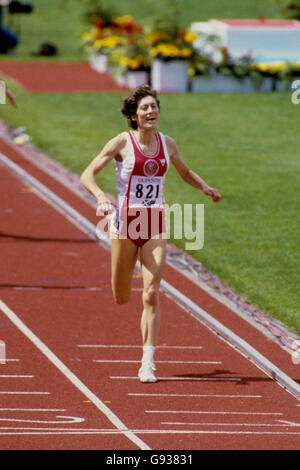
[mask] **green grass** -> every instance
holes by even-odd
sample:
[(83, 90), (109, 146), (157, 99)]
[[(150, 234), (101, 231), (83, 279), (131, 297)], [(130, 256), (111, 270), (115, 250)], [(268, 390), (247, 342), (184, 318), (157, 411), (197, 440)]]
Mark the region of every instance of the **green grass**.
[[(166, 185), (166, 198), (168, 203), (205, 203), (205, 243), (203, 249), (189, 253), (257, 308), (279, 319), (300, 333), (299, 302), (298, 288), (299, 282), (299, 231), (298, 200), (300, 165), (298, 130), (299, 107), (292, 104), (288, 93), (270, 94), (205, 94), (161, 95), (162, 111), (159, 129), (175, 138), (186, 162), (210, 184), (218, 188), (223, 196), (222, 202), (215, 204), (200, 192), (182, 182), (174, 169), (170, 169)], [(122, 94), (31, 94), (23, 92), (10, 82), (18, 100), (18, 111), (8, 106), (1, 106), (2, 117), (12, 128), (25, 123), (35, 145), (42, 148), (45, 153), (58, 160), (73, 171), (79, 174), (100, 150), (106, 141), (126, 128), (126, 122), (119, 111)], [(114, 165), (111, 164), (98, 179), (103, 189), (116, 195)], [(186, 240), (171, 240), (184, 249)]]
[[(161, 96), (162, 110), (160, 129), (175, 138), (186, 162), (210, 184), (218, 188), (223, 196), (222, 202), (215, 204), (200, 192), (182, 182), (174, 169), (170, 169), (166, 185), (166, 198), (168, 203), (205, 203), (205, 243), (202, 250), (190, 253), (255, 307), (280, 320), (299, 333), (300, 327), (298, 287), (299, 283), (299, 232), (298, 202), (300, 159), (298, 128), (300, 106), (292, 105), (289, 93), (249, 94), (190, 94)], [(127, 126), (119, 111), (122, 94), (32, 94), (24, 92), (9, 80), (17, 99), (19, 109), (15, 110), (8, 105), (0, 107), (0, 117), (11, 127), (25, 125), (35, 145), (73, 171), (79, 174), (99, 151), (105, 142)], [(80, 36), (87, 26), (82, 17), (84, 0), (51, 0), (51, 8), (48, 0), (35, 1), (35, 13), (21, 18), (22, 40), (15, 56), (2, 56), (0, 60), (21, 60), (76, 61), (87, 60), (80, 48)], [(178, 0), (181, 9), (180, 20), (184, 26), (193, 21), (220, 17), (245, 18), (262, 16), (269, 17), (280, 17), (280, 7), (285, 0), (244, 1), (228, 0), (212, 0), (208, 1)], [(146, 25), (169, 4), (169, 0), (162, 0), (158, 3), (148, 0), (111, 0), (121, 13), (133, 14), (137, 20)], [(43, 41), (55, 42), (61, 54), (51, 59), (37, 59), (31, 55)], [(98, 179), (103, 189), (116, 195), (114, 166), (110, 165)], [(178, 246), (184, 248), (186, 241), (175, 240)]]

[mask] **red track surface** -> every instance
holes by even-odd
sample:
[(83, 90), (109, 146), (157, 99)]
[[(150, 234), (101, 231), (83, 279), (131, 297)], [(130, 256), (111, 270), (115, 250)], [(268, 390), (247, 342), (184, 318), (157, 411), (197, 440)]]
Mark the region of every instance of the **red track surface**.
[(8, 76), (16, 81), (29, 92), (53, 92), (57, 93), (88, 92), (121, 92), (127, 89), (118, 86), (111, 75), (107, 73), (100, 74), (91, 68), (88, 63), (56, 63), (38, 62), (34, 63), (30, 62), (26, 63), (0, 61), (0, 73)]
[[(154, 384), (141, 384), (136, 377), (141, 355), (139, 323), (141, 308), (141, 279), (136, 275), (131, 302), (124, 307), (113, 304), (110, 288), (110, 253), (89, 237), (37, 194), (35, 189), (24, 183), (1, 163), (0, 170), (2, 202), (0, 212), (1, 234), (1, 299), (45, 346), (55, 355), (56, 366), (0, 309), (1, 340), (5, 342), (8, 361), (0, 366), (0, 449), (138, 449), (143, 445), (154, 450), (215, 449), (298, 449), (300, 440), (299, 402), (247, 359), (205, 327), (164, 294), (161, 295), (162, 323), (159, 347), (156, 354), (158, 382)], [(294, 379), (299, 381), (299, 366), (293, 365), (290, 355), (257, 330), (172, 268), (167, 266), (165, 279), (258, 350)], [(0, 151), (40, 181), (93, 223), (97, 222), (93, 208), (65, 187), (23, 158), (18, 149), (0, 140)], [(126, 426), (126, 431), (119, 430), (87, 395), (71, 381), (60, 367), (62, 362), (84, 386)], [(131, 438), (131, 432), (138, 439), (135, 443)]]

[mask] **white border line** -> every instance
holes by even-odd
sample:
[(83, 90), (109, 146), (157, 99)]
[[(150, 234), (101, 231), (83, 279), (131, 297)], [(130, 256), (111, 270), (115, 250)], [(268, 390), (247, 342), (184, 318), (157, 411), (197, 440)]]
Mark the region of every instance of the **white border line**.
[[(132, 431), (136, 434), (153, 435), (155, 434), (160, 435), (164, 434), (168, 435), (175, 434), (181, 435), (186, 434), (190, 435), (194, 434), (207, 435), (205, 434), (214, 435), (272, 435), (270, 436), (279, 435), (300, 435), (300, 432), (284, 431), (253, 431), (249, 430), (245, 431), (236, 431), (232, 430), (228, 431), (218, 430), (171, 430), (155, 429), (151, 430), (143, 429), (135, 429)], [(0, 427), (0, 433), (0, 435), (114, 435), (122, 433), (120, 431), (108, 429), (108, 430), (103, 429), (95, 430), (67, 430), (63, 431), (54, 429), (47, 431), (45, 427), (37, 431), (27, 431), (23, 430), (31, 428), (16, 428)], [(20, 431), (9, 431), (12, 429), (20, 429)], [(3, 429), (9, 430), (5, 432), (1, 431)]]
[[(247, 358), (300, 401), (300, 385), (293, 380), (245, 341), (219, 322), (188, 298), (163, 279), (161, 282), (161, 289), (165, 294), (212, 331)], [(62, 213), (71, 222), (89, 235), (93, 239), (110, 251), (110, 241), (108, 238), (99, 240), (96, 233), (96, 229), (94, 225), (78, 212), (54, 193), (18, 165), (0, 153), (0, 161), (8, 166), (22, 181), (35, 187), (42, 198), (58, 211)], [(140, 263), (138, 262), (137, 267), (140, 271)]]
[(246, 398), (262, 398), (262, 395), (238, 395), (216, 394), (174, 394), (170, 393), (170, 394), (165, 393), (159, 394), (161, 393), (128, 393), (128, 396), (143, 397), (160, 397), (158, 398), (167, 397), (180, 397), (187, 398), (185, 397), (202, 398), (233, 398), (237, 399)]
[(293, 380), (270, 361), (256, 350), (249, 344), (214, 318), (192, 301), (164, 280), (162, 280), (161, 282), (162, 290), (166, 292), (164, 293), (180, 305), (199, 321), (246, 357), (276, 382), (300, 400), (300, 385)]
[(142, 450), (151, 450), (148, 446), (123, 424), (121, 420), (77, 377), (33, 332), (23, 323), (20, 319), (4, 302), (0, 300), (0, 308), (10, 320), (49, 360), (53, 364), (57, 367), (62, 374), (83, 394), (108, 418), (110, 422), (116, 426), (124, 435)]

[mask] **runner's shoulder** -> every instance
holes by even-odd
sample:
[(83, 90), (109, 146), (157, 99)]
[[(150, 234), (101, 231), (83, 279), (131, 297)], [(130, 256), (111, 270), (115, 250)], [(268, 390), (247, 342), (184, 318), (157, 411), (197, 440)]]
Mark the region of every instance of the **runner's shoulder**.
[(178, 152), (178, 148), (175, 139), (167, 135), (164, 135), (165, 140), (168, 151), (170, 155), (175, 153)]
[(120, 154), (125, 148), (127, 143), (126, 132), (122, 132), (111, 139), (107, 142), (106, 147), (106, 152), (108, 152), (115, 155), (116, 154)]

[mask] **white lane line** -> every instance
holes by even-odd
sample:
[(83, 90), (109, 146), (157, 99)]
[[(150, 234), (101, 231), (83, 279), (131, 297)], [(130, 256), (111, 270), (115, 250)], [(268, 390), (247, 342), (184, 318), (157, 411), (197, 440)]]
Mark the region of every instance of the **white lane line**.
[(120, 419), (75, 375), (32, 331), (25, 325), (22, 321), (4, 302), (0, 300), (0, 307), (3, 312), (15, 325), (48, 359), (71, 383), (95, 405), (117, 428), (123, 430), (123, 434), (140, 448), (149, 450), (150, 449), (146, 444), (124, 425)]
[[(20, 394), (25, 395), (27, 394), (32, 395), (50, 395), (50, 392), (46, 392), (30, 391), (0, 391), (0, 394)], [(1, 300), (0, 302), (1, 304)]]
[[(157, 380), (172, 381), (226, 381), (242, 381), (242, 379), (240, 378), (219, 378), (221, 377), (213, 378), (208, 378), (188, 377), (157, 377)], [(138, 376), (110, 376), (110, 379), (137, 380), (138, 380)]]
[(55, 409), (37, 408), (0, 408), (0, 411), (18, 411), (41, 412), (66, 412), (66, 409)]
[[(281, 435), (300, 436), (300, 431), (254, 431), (246, 430), (248, 431), (220, 430), (196, 430), (192, 429), (186, 430), (169, 430), (155, 429), (151, 430), (143, 429), (135, 429), (131, 430), (137, 435), (143, 435), (155, 434), (160, 435), (164, 434), (175, 435), (191, 434), (208, 435), (260, 435), (283, 436)], [(20, 428), (21, 431), (8, 431), (2, 432), (1, 430), (19, 429), (19, 428), (0, 428), (0, 435), (111, 435), (122, 434), (122, 431), (109, 429), (107, 430), (103, 429), (95, 430), (68, 430), (62, 431), (53, 429), (48, 431), (43, 429), (36, 431), (27, 431), (23, 430), (31, 428)]]
[(168, 297), (216, 335), (232, 347), (234, 348), (242, 355), (254, 364), (273, 380), (298, 399), (300, 399), (300, 385), (260, 353), (248, 343), (209, 314), (198, 305), (179, 291), (174, 287), (163, 279), (161, 281), (161, 289), (165, 294)]
[(166, 425), (174, 425), (195, 426), (216, 426), (214, 427), (223, 426), (228, 426), (255, 427), (295, 427), (295, 424), (289, 424), (291, 425), (286, 424), (264, 423), (204, 423), (200, 422), (196, 423), (172, 422), (161, 422), (161, 424)]
[(245, 415), (250, 416), (248, 415), (275, 416), (281, 416), (284, 414), (280, 412), (254, 412), (246, 411), (248, 412), (232, 411), (212, 411), (202, 410), (196, 411), (192, 410), (188, 411), (184, 410), (145, 410), (145, 413), (168, 414), (198, 414), (221, 415)]
[(218, 395), (212, 394), (172, 394), (146, 393), (128, 393), (129, 396), (144, 397), (197, 397), (202, 398), (206, 397), (213, 398), (239, 398), (237, 399), (244, 398), (262, 398), (262, 396), (260, 395), (228, 395), (216, 394)]
[(34, 376), (32, 375), (0, 375), (0, 378), (34, 378)]
[(83, 418), (76, 417), (70, 416), (56, 416), (56, 418), (63, 418), (58, 420), (53, 421), (45, 420), (34, 420), (26, 419), (6, 418), (0, 418), (0, 421), (16, 422), (33, 423), (37, 423), (42, 424), (40, 423), (55, 424), (71, 424), (80, 423), (86, 420)]
[(285, 425), (296, 427), (294, 426), (299, 427), (300, 425), (300, 423), (296, 423), (284, 420), (277, 420), (280, 422), (285, 424), (282, 425), (284, 425), (287, 426)]
[[(118, 348), (135, 348), (142, 349), (142, 345), (105, 345), (97, 344), (95, 345), (77, 345), (77, 347), (84, 348)], [(203, 347), (201, 346), (175, 346), (159, 345), (155, 347), (157, 348), (155, 349), (203, 349)]]
[[(223, 363), (219, 361), (155, 361), (156, 364), (207, 364), (217, 364), (219, 365)], [(111, 360), (99, 359), (95, 359), (91, 361), (93, 362), (106, 363), (139, 363), (142, 361), (138, 360)]]

